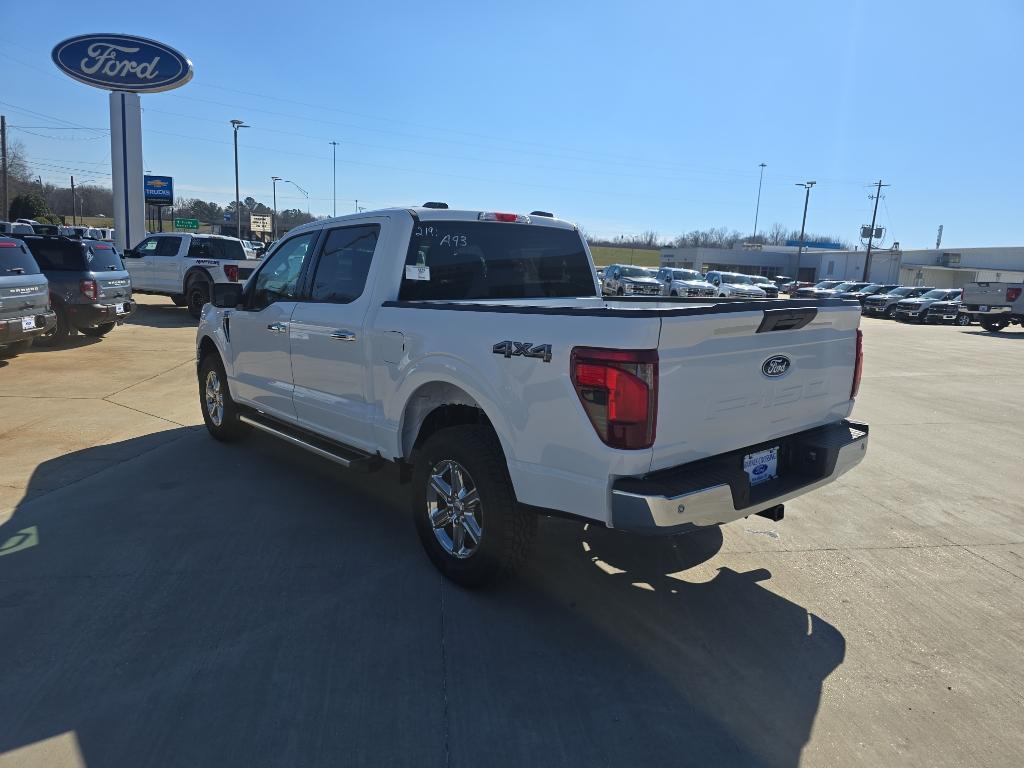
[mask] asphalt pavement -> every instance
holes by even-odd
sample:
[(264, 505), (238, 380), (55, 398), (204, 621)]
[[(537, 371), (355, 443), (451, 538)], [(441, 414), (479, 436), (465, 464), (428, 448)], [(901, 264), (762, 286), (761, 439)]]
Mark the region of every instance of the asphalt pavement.
[(444, 581), (424, 557), (412, 527), (407, 490), (393, 470), (357, 475), (260, 434), (232, 446), (214, 442), (201, 426), (194, 366), (194, 323), (167, 299), (143, 297), (136, 317), (100, 341), (81, 337), (60, 350), (32, 350), (0, 364), (0, 766), (564, 766), (593, 765), (1018, 766), (1024, 754), (1024, 475), (1020, 451), (1024, 409), (1024, 330), (987, 334), (976, 327), (912, 326), (865, 318), (866, 373), (854, 417), (871, 424), (868, 458), (839, 482), (787, 505), (785, 521), (755, 518), (675, 539), (642, 539), (559, 519), (543, 518), (530, 563), (520, 577), (491, 592), (466, 592)]

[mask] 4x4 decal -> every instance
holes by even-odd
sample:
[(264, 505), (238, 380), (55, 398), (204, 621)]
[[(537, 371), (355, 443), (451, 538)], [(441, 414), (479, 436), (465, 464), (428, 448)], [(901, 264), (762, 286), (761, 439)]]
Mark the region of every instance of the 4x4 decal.
[(507, 340), (493, 344), (492, 351), (495, 354), (502, 354), (506, 359), (517, 356), (540, 359), (544, 362), (551, 362), (552, 356), (552, 349), (550, 344), (533, 345), (532, 342), (518, 342)]

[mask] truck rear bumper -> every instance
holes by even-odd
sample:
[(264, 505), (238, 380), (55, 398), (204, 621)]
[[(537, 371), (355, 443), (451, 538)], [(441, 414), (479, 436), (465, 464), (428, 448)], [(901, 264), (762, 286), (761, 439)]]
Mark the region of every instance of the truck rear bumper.
[(993, 315), (1012, 314), (1013, 309), (1009, 306), (989, 306), (985, 309), (981, 309), (982, 305), (972, 305), (970, 306), (962, 306), (961, 311), (968, 314), (987, 315)]
[[(611, 506), (612, 527), (636, 533), (655, 535), (669, 535), (728, 522), (772, 509), (786, 501), (828, 484), (858, 464), (865, 457), (868, 439), (868, 425), (845, 420), (839, 423), (802, 432), (762, 444), (639, 477), (620, 478), (613, 484)], [(779, 446), (778, 477), (752, 488), (743, 467), (744, 455), (773, 446)]]

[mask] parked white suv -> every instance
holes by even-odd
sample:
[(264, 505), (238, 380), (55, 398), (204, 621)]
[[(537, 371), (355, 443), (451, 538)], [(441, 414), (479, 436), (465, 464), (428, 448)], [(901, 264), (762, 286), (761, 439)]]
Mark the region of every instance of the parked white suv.
[(708, 297), (717, 295), (716, 287), (706, 281), (700, 273), (694, 270), (664, 267), (658, 271), (657, 278), (661, 284), (663, 295), (682, 297)]
[(710, 271), (705, 276), (706, 281), (714, 285), (719, 297), (766, 298), (766, 292), (757, 286), (749, 275), (728, 272)]
[(152, 234), (136, 246), (123, 254), (124, 263), (130, 274), (134, 292), (169, 296), (177, 306), (186, 306), (194, 318), (199, 319), (203, 307), (210, 299), (214, 284), (243, 283), (254, 271), (259, 262), (249, 258), (240, 239), (223, 236), (175, 232)]
[(586, 242), (574, 225), (548, 216), (424, 208), (371, 211), (308, 224), (288, 233), (245, 285), (215, 285), (213, 303), (205, 306), (197, 337), (197, 369), (202, 416), (216, 439), (234, 440), (253, 427), (344, 466), (371, 469), (396, 461), (411, 482), (415, 524), (430, 560), (448, 577), (472, 587), (510, 572), (525, 556), (539, 509), (596, 524), (646, 534), (674, 534), (758, 514), (781, 520), (783, 502), (836, 479), (865, 456), (868, 428), (849, 421), (862, 367), (859, 305), (835, 300), (816, 302), (660, 302), (644, 297), (601, 298)]

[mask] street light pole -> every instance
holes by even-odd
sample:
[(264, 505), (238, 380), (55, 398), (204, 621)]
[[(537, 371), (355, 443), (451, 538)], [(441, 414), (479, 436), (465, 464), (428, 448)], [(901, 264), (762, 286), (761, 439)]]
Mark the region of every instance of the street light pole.
[(814, 181), (809, 181), (802, 183), (796, 183), (796, 186), (800, 186), (804, 187), (806, 191), (805, 196), (805, 201), (798, 251), (797, 266), (795, 280), (799, 283), (800, 277), (800, 273), (802, 254), (804, 243), (805, 229), (809, 199), (809, 195), (811, 188), (817, 183)]
[(276, 183), (282, 180), (282, 177), (272, 176), (273, 196), (273, 206), (272, 229), (272, 237), (275, 242), (277, 238), (276, 219), (277, 215), (276, 200)]
[(767, 165), (763, 162), (759, 164), (760, 170), (759, 184), (758, 189), (757, 202), (755, 212), (755, 220), (752, 240), (756, 242), (759, 213), (759, 208), (762, 186), (764, 169)]
[(232, 119), (230, 122), (233, 128), (234, 157), (236, 196), (236, 207), (234, 213), (236, 220), (236, 237), (241, 240), (240, 190), (239, 185), (238, 145), (238, 129), (248, 127), (242, 120)]
[(333, 140), (329, 142), (332, 146), (332, 160), (333, 182), (333, 216), (337, 216), (336, 207), (336, 196), (337, 192), (336, 183), (336, 149), (338, 142)]
[(289, 183), (296, 187), (305, 197), (307, 202), (307, 215), (310, 211), (309, 206), (309, 195), (307, 191), (303, 188), (293, 181), (289, 180), (284, 180), (284, 183)]

